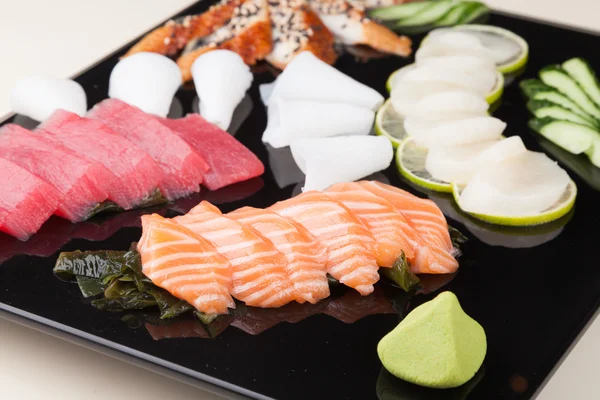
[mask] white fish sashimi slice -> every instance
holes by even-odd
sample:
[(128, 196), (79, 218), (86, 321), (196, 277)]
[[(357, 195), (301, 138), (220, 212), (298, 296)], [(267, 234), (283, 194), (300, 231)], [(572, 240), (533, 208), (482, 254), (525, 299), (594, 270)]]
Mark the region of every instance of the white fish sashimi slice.
[(477, 171), (493, 164), (502, 162), (512, 157), (519, 156), (527, 151), (519, 135), (511, 138), (480, 142), (465, 145), (444, 147), (436, 147), (429, 149), (426, 160), (426, 170), (436, 179), (450, 183), (467, 184)]
[(337, 102), (351, 104), (376, 111), (384, 102), (383, 96), (373, 89), (351, 78), (319, 59), (310, 52), (302, 52), (294, 58), (277, 79), (276, 84), (271, 94), (268, 105), (277, 97), (293, 99), (312, 100), (327, 102)]
[(467, 74), (480, 82), (481, 86), (486, 87), (489, 92), (495, 85), (497, 78), (497, 73), (495, 64), (489, 60), (475, 56), (465, 55), (463, 56), (451, 56), (426, 58), (418, 63), (419, 66), (427, 67), (448, 69), (462, 72)]
[(421, 146), (429, 148), (444, 146), (453, 146), (497, 139), (501, 136), (507, 124), (497, 118), (486, 116), (475, 116), (462, 119), (444, 120), (434, 120), (418, 117), (407, 117), (404, 124), (407, 134), (414, 137), (416, 142)]
[(425, 167), (433, 178), (446, 182), (453, 183), (466, 184), (472, 177), (479, 166), (478, 160), (481, 153), (493, 146), (502, 138), (497, 140), (478, 142), (464, 145), (443, 147), (435, 147), (428, 150)]
[(168, 57), (156, 53), (142, 52), (127, 57), (119, 61), (111, 73), (109, 84), (109, 97), (118, 99), (139, 108), (145, 112), (163, 117), (167, 116), (175, 94), (182, 82), (181, 73), (176, 63)]
[(485, 116), (490, 105), (480, 96), (472, 92), (466, 91), (449, 91), (433, 94), (425, 97), (414, 105), (413, 116), (427, 117), (436, 114), (443, 115), (447, 114), (466, 113), (477, 115)]
[[(447, 83), (433, 82), (408, 82), (400, 81), (395, 84), (391, 91), (391, 100), (394, 110), (402, 116), (406, 116), (413, 115), (419, 112), (418, 105), (420, 101), (429, 96), (439, 93), (459, 91), (468, 91), (459, 86)], [(474, 94), (479, 95), (474, 92)]]
[(200, 114), (207, 120), (215, 124), (224, 130), (228, 129), (235, 109), (240, 102), (251, 85), (253, 79), (253, 75), (248, 67), (237, 53), (227, 50), (213, 50), (202, 55), (195, 60), (191, 68), (192, 74), (200, 102)]
[(479, 40), (483, 47), (487, 49), (493, 56), (494, 61), (499, 65), (517, 57), (521, 53), (522, 49), (516, 41), (510, 38), (508, 38), (494, 32), (490, 31), (464, 30), (462, 33), (471, 35)]
[(429, 43), (429, 39), (426, 44), (420, 47), (415, 54), (415, 58), (418, 65), (424, 60), (428, 58), (434, 57), (457, 56), (472, 56), (488, 60), (492, 62), (496, 61), (494, 55), (488, 50), (482, 47), (465, 47), (453, 44), (433, 43)]
[(442, 67), (426, 66), (420, 67), (412, 69), (404, 74), (401, 79), (405, 82), (437, 82), (455, 85), (475, 92), (485, 97), (492, 87), (487, 80), (486, 74), (471, 73), (471, 74)]
[(276, 84), (277, 80), (273, 81), (274, 82), (259, 85), (259, 93), (262, 101), (264, 105), (267, 105), (270, 97)]
[(341, 136), (339, 137), (312, 139), (300, 139), (292, 142), (291, 147), (292, 154), (297, 164), (306, 176), (304, 191), (313, 190), (324, 190), (332, 184), (357, 180), (369, 175), (387, 168), (393, 159), (393, 148), (391, 142), (384, 136)]
[(18, 81), (11, 91), (10, 99), (11, 107), (14, 112), (28, 117), (34, 120), (41, 122), (48, 118), (54, 111), (61, 109), (69, 111), (82, 116), (87, 112), (87, 100), (85, 91), (80, 84), (70, 79), (47, 78), (41, 77), (30, 77)]
[(461, 194), (460, 199), (461, 208), (467, 212), (490, 215), (518, 217), (534, 215), (550, 208), (560, 199), (569, 183), (570, 179), (566, 172), (544, 154), (528, 151), (518, 156), (510, 158), (500, 163), (493, 164), (477, 172), (465, 187)]
[(293, 140), (303, 138), (326, 137), (344, 135), (367, 135), (371, 131), (375, 114), (372, 110), (348, 104), (323, 102), (277, 98), (271, 104), (268, 110), (269, 121), (262, 140), (277, 148), (289, 146)]

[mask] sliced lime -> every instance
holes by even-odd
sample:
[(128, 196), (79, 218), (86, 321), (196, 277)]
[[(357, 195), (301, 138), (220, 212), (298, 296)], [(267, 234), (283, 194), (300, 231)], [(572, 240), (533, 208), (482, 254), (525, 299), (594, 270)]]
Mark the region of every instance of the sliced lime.
[(398, 148), (396, 154), (396, 165), (399, 173), (411, 182), (420, 186), (434, 191), (445, 192), (452, 192), (452, 186), (450, 183), (438, 180), (432, 177), (425, 167), (428, 149), (417, 144), (414, 139), (409, 137), (402, 142)]
[(394, 148), (397, 148), (402, 141), (406, 136), (406, 132), (404, 128), (404, 120), (402, 116), (396, 112), (389, 98), (380, 108), (377, 112), (375, 119), (375, 133), (381, 136), (385, 136), (390, 139)]
[[(550, 208), (540, 213), (534, 215), (518, 216), (488, 215), (467, 213), (473, 217), (493, 224), (509, 226), (532, 226), (544, 224), (558, 219), (570, 212), (574, 205), (577, 192), (577, 188), (574, 182), (571, 181), (560, 199)], [(461, 206), (460, 199), (464, 186), (453, 184), (452, 191), (454, 198), (459, 207)]]

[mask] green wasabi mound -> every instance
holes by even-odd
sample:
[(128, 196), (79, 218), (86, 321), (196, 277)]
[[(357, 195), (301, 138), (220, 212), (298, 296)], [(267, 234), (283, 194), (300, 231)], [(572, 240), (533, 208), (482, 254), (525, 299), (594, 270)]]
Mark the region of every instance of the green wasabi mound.
[(378, 355), (385, 369), (398, 378), (422, 386), (434, 388), (451, 388), (461, 386), (472, 378), (480, 368), (485, 357), (487, 346), (485, 333), (481, 325), (466, 314), (461, 307), (457, 298), (453, 293), (448, 291), (440, 294), (434, 299), (416, 308), (392, 331), (382, 338), (377, 347)]

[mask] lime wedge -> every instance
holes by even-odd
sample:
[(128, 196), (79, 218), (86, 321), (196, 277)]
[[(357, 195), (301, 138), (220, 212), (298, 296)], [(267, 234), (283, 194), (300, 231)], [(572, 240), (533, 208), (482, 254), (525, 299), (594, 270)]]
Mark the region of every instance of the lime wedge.
[[(577, 188), (574, 182), (571, 180), (561, 198), (550, 208), (538, 214), (515, 217), (516, 216), (488, 215), (469, 213), (468, 214), (475, 218), (492, 224), (510, 226), (532, 226), (544, 224), (558, 219), (569, 213), (572, 209), (574, 205), (577, 192)], [(464, 186), (453, 184), (452, 191), (454, 198), (459, 207), (461, 206), (460, 197)]]
[[(503, 94), (505, 81), (504, 80), (504, 76), (502, 73), (498, 72), (496, 81), (494, 85), (486, 96), (486, 100), (488, 104), (492, 104), (496, 102), (501, 98)], [(395, 84), (401, 77), (404, 73), (413, 68), (414, 68), (415, 64), (410, 64), (395, 71), (389, 76), (385, 86), (390, 93)]]
[(417, 144), (414, 139), (409, 137), (401, 143), (396, 152), (396, 166), (401, 175), (413, 183), (417, 185), (434, 191), (445, 192), (452, 192), (452, 186), (450, 183), (438, 180), (432, 177), (425, 167), (428, 149)]
[[(506, 29), (495, 26), (487, 25), (461, 25), (450, 29), (473, 32), (485, 47), (494, 51), (504, 51), (508, 50), (507, 54), (511, 55), (496, 64), (498, 71), (504, 74), (512, 73), (521, 69), (527, 64), (529, 55), (529, 47), (527, 42), (520, 36)], [(515, 51), (510, 51), (510, 47), (514, 47)]]
[(397, 148), (402, 141), (406, 138), (406, 132), (404, 128), (404, 120), (402, 116), (395, 111), (390, 100), (388, 98), (376, 113), (375, 122), (375, 133), (381, 136), (385, 136), (391, 141), (394, 148)]

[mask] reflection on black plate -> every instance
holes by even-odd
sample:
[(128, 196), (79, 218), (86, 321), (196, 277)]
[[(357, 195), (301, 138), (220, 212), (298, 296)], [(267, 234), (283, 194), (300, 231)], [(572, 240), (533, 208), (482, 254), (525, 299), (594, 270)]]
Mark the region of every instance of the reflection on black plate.
[(23, 128), (31, 130), (35, 129), (39, 124), (39, 122), (32, 119), (26, 116), (20, 114), (16, 114), (12, 122), (23, 127)]
[(304, 174), (297, 165), (291, 153), (290, 147), (275, 148), (267, 144), (265, 146), (268, 152), (269, 169), (270, 169), (273, 176), (278, 187), (282, 189), (290, 185), (299, 183), (304, 181), (305, 176)]
[(169, 112), (166, 118), (175, 119), (184, 117), (183, 106), (181, 102), (176, 95), (175, 95), (171, 104)]

